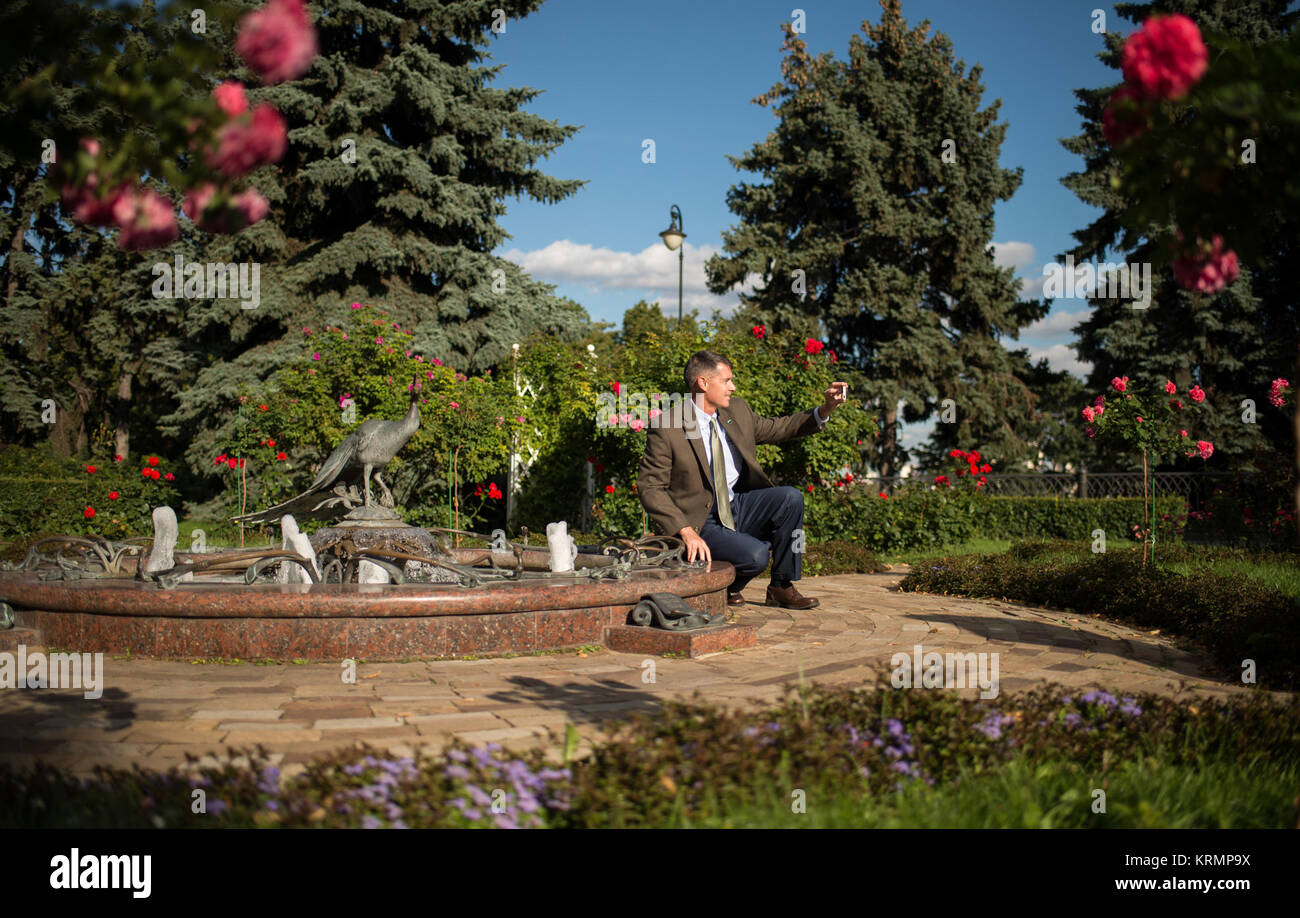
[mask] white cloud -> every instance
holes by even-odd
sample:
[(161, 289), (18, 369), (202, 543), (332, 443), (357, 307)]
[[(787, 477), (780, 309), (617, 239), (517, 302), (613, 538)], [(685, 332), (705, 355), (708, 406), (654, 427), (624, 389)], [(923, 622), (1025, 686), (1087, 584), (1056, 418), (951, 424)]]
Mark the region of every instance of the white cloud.
[(1045, 339), (1057, 340), (1073, 338), (1073, 327), (1087, 320), (1092, 312), (1092, 307), (1084, 304), (1082, 308), (1072, 311), (1062, 308), (1059, 304), (1054, 306), (1049, 315), (1023, 328), (1020, 332), (1020, 340), (1028, 342)]
[(1020, 273), (1033, 264), (1035, 256), (1035, 248), (1032, 243), (1013, 241), (1001, 243), (997, 242), (992, 243), (995, 264), (1001, 267), (1014, 267)]
[(1046, 347), (1037, 348), (1033, 347), (1028, 348), (1029, 357), (1031, 361), (1036, 363), (1040, 358), (1047, 358), (1049, 367), (1055, 371), (1066, 370), (1082, 379), (1086, 379), (1092, 368), (1092, 364), (1079, 360), (1073, 348), (1065, 344), (1054, 344)]
[[(675, 311), (678, 298), (678, 255), (661, 244), (650, 245), (638, 252), (620, 251), (566, 240), (555, 241), (541, 249), (526, 252), (516, 249), (504, 252), (501, 256), (518, 264), (534, 278), (548, 283), (578, 285), (593, 291), (633, 291), (659, 304), (666, 314)], [(710, 246), (696, 246), (685, 243), (682, 270), (683, 303), (686, 309), (697, 308), (706, 318), (715, 308), (729, 315), (739, 303), (735, 290), (723, 295), (712, 294), (707, 287), (703, 264), (719, 250)], [(752, 290), (756, 277), (747, 280), (745, 289)]]

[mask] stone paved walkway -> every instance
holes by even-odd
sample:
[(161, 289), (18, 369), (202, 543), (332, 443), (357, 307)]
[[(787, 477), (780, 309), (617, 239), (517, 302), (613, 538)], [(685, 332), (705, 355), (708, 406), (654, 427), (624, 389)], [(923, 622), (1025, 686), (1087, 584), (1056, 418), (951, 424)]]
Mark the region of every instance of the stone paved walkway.
[[(925, 652), (997, 652), (1002, 693), (1054, 681), (1070, 687), (1103, 687), (1119, 692), (1220, 695), (1246, 690), (1215, 676), (1203, 661), (1163, 637), (1084, 615), (1002, 602), (897, 592), (904, 569), (885, 574), (818, 577), (799, 582), (802, 593), (820, 598), (820, 608), (800, 613), (752, 604), (737, 609), (739, 621), (759, 626), (757, 648), (693, 659), (655, 658), (652, 683), (645, 657), (602, 650), (482, 660), (358, 664), (355, 684), (343, 684), (340, 664), (229, 665), (105, 657), (103, 698), (86, 701), (78, 690), (0, 690), (0, 762), (26, 767), (38, 758), (88, 774), (95, 764), (164, 768), (185, 762), (185, 753), (227, 755), (233, 749), (263, 744), (286, 771), (322, 752), (362, 741), (398, 754), (441, 748), (453, 735), (471, 743), (544, 744), (556, 750), (568, 723), (578, 727), (584, 748), (602, 737), (605, 721), (635, 711), (653, 711), (664, 699), (700, 696), (733, 707), (774, 700), (786, 683), (869, 684), (895, 653), (921, 645)], [(756, 584), (745, 595), (762, 601), (763, 584)]]

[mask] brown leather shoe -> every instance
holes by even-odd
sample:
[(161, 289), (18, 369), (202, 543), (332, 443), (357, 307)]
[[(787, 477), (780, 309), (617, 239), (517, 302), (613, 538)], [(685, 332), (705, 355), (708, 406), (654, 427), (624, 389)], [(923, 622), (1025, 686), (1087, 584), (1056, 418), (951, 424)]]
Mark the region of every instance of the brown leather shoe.
[(766, 596), (766, 606), (778, 606), (789, 609), (802, 610), (810, 609), (819, 605), (819, 600), (815, 598), (803, 597), (793, 585), (786, 587), (780, 587), (769, 583)]
[(730, 593), (729, 591), (727, 598), (727, 604), (730, 606), (738, 606), (745, 605), (746, 601), (741, 593)]

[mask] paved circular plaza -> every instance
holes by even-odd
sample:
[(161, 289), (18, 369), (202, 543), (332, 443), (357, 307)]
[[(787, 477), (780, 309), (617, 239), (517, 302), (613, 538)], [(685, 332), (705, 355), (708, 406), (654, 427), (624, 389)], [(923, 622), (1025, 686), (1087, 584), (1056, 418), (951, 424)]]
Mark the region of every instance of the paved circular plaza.
[(735, 620), (758, 626), (758, 647), (692, 659), (624, 654), (601, 649), (493, 659), (370, 663), (357, 661), (354, 682), (344, 682), (342, 663), (273, 664), (165, 661), (115, 656), (103, 659), (103, 697), (91, 701), (74, 689), (13, 689), (0, 692), (0, 762), (22, 767), (40, 759), (87, 774), (98, 764), (162, 769), (185, 762), (187, 754), (207, 758), (262, 744), (287, 771), (322, 752), (363, 742), (396, 754), (438, 750), (455, 736), (470, 743), (541, 744), (557, 750), (569, 723), (579, 729), (582, 749), (601, 738), (606, 722), (632, 712), (655, 710), (665, 699), (699, 697), (718, 704), (741, 706), (776, 700), (786, 684), (869, 685), (897, 652), (997, 653), (999, 689), (1003, 694), (1051, 682), (1071, 687), (1103, 687), (1115, 692), (1213, 696), (1249, 690), (1162, 634), (1145, 632), (1088, 615), (1005, 602), (898, 592), (905, 565), (889, 573), (804, 578), (799, 590), (822, 601), (817, 609), (799, 612), (762, 606), (764, 585), (755, 581), (745, 592), (751, 603), (735, 609)]

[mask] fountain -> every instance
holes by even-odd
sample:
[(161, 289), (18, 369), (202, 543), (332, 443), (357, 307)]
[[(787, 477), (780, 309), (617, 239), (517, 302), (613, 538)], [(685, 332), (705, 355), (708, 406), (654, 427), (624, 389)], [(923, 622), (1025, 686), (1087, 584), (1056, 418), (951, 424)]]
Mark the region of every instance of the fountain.
[[(726, 624), (726, 590), (734, 578), (732, 565), (683, 562), (684, 545), (673, 537), (608, 538), (596, 546), (576, 546), (563, 523), (549, 525), (545, 547), (510, 541), (498, 530), (487, 547), (459, 547), (459, 535), (488, 539), (478, 533), (410, 526), (399, 517), (380, 472), (419, 427), (415, 380), (410, 410), (402, 420), (367, 419), (332, 452), (307, 491), (271, 508), (235, 519), (251, 523), (279, 522), (283, 547), (200, 552), (175, 552), (178, 525), (170, 507), (154, 510), (155, 538), (114, 542), (96, 537), (53, 537), (32, 544), (23, 563), (0, 571), (0, 629), (11, 629), (7, 639), (88, 651), (165, 657), (306, 660), (381, 660), (533, 652), (596, 644), (642, 653), (681, 652), (691, 655), (755, 644), (752, 626)], [(307, 539), (297, 524), (308, 519), (330, 522)], [(372, 500), (371, 477), (383, 490)]]

